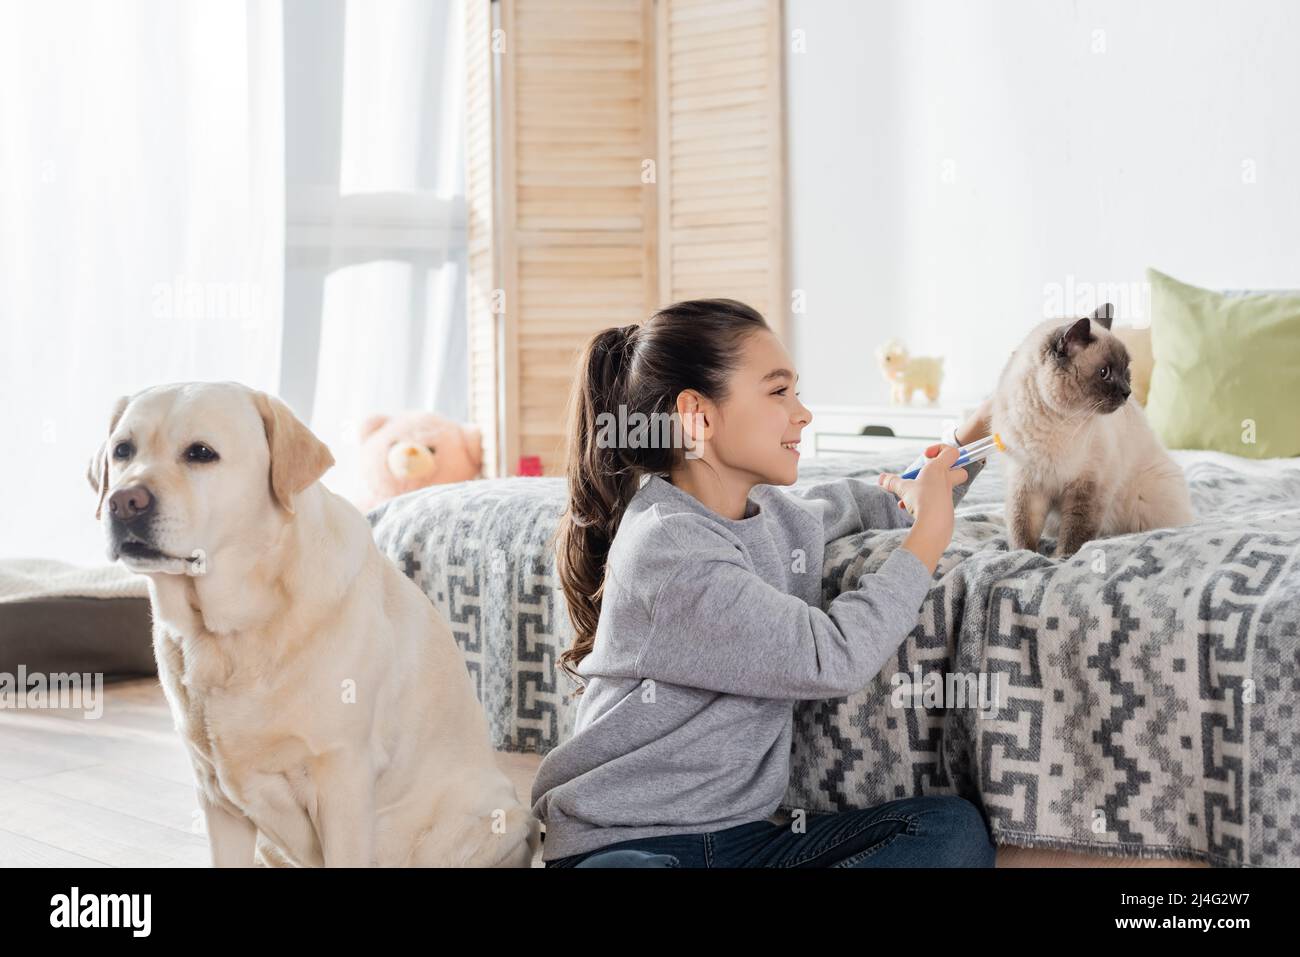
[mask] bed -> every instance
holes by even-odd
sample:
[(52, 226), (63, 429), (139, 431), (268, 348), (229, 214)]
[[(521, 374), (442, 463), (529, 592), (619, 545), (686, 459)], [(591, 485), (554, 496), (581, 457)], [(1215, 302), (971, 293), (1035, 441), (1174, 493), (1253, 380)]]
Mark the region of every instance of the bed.
[[(1050, 558), (1055, 541), (1045, 536), (1038, 552), (1007, 550), (1001, 462), (992, 458), (958, 508), (956, 530), (914, 629), (876, 681), (852, 697), (797, 704), (790, 785), (781, 814), (799, 808), (811, 813), (868, 806), (910, 795), (955, 792), (979, 804), (1000, 846), (1224, 866), (1300, 865), (1300, 724), (1294, 714), (1300, 685), (1300, 459), (1251, 460), (1214, 452), (1174, 451), (1187, 478), (1198, 520), (1193, 525), (1092, 541), (1064, 563)], [(563, 478), (507, 478), (433, 487), (395, 499), (369, 514), (377, 543), (426, 593), (451, 624), (488, 717), (495, 748), (544, 754), (571, 735), (576, 704), (554, 662), (573, 637), (549, 545), (565, 503)], [(863, 532), (828, 543), (822, 580), (825, 601), (879, 566), (907, 533), (898, 530)], [(984, 707), (894, 706), (894, 674), (925, 682), (972, 675), (992, 700)], [(802, 463), (799, 485), (903, 469), (920, 447)]]

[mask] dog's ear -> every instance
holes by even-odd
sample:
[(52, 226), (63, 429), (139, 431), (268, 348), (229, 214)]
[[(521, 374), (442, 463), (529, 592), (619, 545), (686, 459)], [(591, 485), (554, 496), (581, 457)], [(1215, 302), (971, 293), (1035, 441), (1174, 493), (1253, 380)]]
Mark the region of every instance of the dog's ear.
[(90, 461), (87, 472), (87, 478), (91, 487), (98, 493), (98, 501), (95, 513), (96, 520), (100, 520), (102, 513), (102, 506), (107, 493), (109, 469), (109, 455), (108, 442), (130, 400), (129, 396), (121, 396), (116, 402), (111, 415), (106, 438)]
[(255, 401), (263, 422), (270, 454), (270, 486), (274, 499), (290, 514), (294, 514), (293, 498), (320, 478), (335, 462), (327, 446), (300, 421), (283, 401), (260, 391), (255, 393)]

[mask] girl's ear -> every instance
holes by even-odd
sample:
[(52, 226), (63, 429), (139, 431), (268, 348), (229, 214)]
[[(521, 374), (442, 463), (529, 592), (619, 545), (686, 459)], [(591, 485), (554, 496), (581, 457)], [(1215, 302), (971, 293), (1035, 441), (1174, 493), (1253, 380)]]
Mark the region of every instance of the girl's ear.
[(707, 399), (693, 389), (687, 389), (678, 394), (676, 407), (677, 412), (682, 419), (684, 424), (688, 419), (705, 424), (709, 424), (711, 409)]
[(712, 424), (712, 404), (695, 390), (687, 389), (678, 394), (676, 408), (683, 434), (689, 442), (689, 448), (694, 449), (711, 438)]

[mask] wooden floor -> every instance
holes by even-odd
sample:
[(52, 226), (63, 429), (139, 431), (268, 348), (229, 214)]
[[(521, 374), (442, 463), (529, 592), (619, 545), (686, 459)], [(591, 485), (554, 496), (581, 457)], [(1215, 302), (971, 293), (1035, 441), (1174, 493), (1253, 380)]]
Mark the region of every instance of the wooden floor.
[[(106, 684), (102, 717), (88, 721), (80, 711), (0, 709), (0, 866), (124, 866), (201, 867), (209, 865), (208, 850), (195, 800), (190, 769), (156, 678)], [(998, 866), (1171, 866), (1171, 862), (1100, 858), (1084, 854), (1003, 847), (998, 851)], [(497, 758), (523, 800), (528, 801), (539, 756), (499, 753)]]

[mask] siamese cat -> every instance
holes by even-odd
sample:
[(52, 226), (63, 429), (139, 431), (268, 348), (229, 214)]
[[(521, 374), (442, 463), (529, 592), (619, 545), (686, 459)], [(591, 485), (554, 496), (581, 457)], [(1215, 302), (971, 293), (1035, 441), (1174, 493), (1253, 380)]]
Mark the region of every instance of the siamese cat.
[(991, 427), (1006, 443), (1007, 483), (1006, 513), (1010, 548), (1037, 550), (1042, 534), (1057, 537), (1056, 559), (1068, 558), (1088, 540), (1190, 523), (1195, 519), (1184, 475), (1149, 427), (1141, 406), (1131, 396), (1129, 356), (1122, 342), (1110, 331), (1114, 308), (1106, 303), (1089, 316), (1075, 320), (1047, 320), (1035, 327), (1005, 365), (992, 400)]

